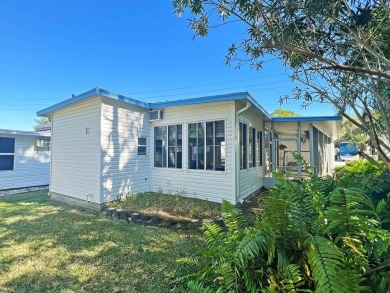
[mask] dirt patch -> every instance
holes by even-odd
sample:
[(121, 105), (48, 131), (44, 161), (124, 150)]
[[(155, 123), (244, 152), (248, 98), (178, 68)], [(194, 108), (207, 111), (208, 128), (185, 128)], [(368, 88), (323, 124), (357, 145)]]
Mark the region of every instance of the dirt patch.
[(42, 190), (49, 189), (49, 185), (45, 185), (41, 186), (37, 186), (20, 188), (12, 189), (0, 190), (0, 196), (3, 196), (17, 194), (29, 192), (34, 191), (38, 191)]

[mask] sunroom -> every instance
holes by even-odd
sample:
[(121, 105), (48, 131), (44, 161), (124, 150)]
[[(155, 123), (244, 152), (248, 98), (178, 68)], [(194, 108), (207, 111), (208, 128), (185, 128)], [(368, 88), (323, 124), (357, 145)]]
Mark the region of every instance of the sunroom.
[(295, 153), (299, 153), (302, 157), (312, 169), (315, 175), (322, 176), (330, 175), (334, 168), (334, 141), (337, 135), (337, 122), (342, 118), (338, 116), (330, 116), (328, 117), (284, 117), (274, 118), (269, 122), (264, 122), (264, 158), (265, 162), (264, 183), (265, 187), (272, 187), (276, 182), (274, 172), (282, 173), (292, 178), (296, 177), (300, 178), (309, 176), (307, 170), (298, 165), (294, 157)]

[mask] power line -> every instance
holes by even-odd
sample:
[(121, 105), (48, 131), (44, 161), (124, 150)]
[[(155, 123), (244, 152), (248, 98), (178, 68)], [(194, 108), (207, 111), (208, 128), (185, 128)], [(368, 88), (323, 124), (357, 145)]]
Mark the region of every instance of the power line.
[[(281, 73), (279, 74), (267, 75), (255, 77), (253, 78), (241, 79), (223, 82), (213, 83), (194, 85), (190, 86), (173, 88), (167, 89), (161, 89), (149, 91), (135, 92), (129, 93), (125, 93), (122, 95), (134, 95), (150, 93), (159, 92), (173, 91), (177, 90), (193, 88), (207, 86), (211, 86), (215, 85), (226, 84), (245, 81), (253, 80), (257, 79), (261, 79), (278, 76), (284, 76), (287, 74)], [(27, 99), (30, 101), (49, 101), (54, 99), (52, 98), (36, 98), (32, 99)]]
[[(154, 99), (161, 98), (178, 96), (194, 94), (207, 93), (211, 92), (220, 91), (237, 88), (238, 87), (234, 87), (232, 88), (220, 89), (201, 91), (195, 92), (191, 92), (176, 94), (162, 96), (158, 96), (152, 98)], [(252, 92), (266, 91), (271, 90), (282, 88), (285, 88), (295, 86), (291, 84), (292, 85), (278, 86), (279, 87), (261, 88), (252, 90)], [(152, 97), (147, 97), (149, 98), (142, 98), (145, 99), (149, 99)], [(257, 85), (250, 85), (252, 86), (248, 86), (248, 87), (255, 86)], [(279, 82), (273, 82), (276, 83), (281, 83)], [(270, 82), (269, 84), (271, 84)]]
[(166, 89), (155, 90), (151, 91), (133, 92), (124, 93), (124, 95), (134, 95), (141, 94), (158, 92), (173, 91), (177, 90), (193, 88), (207, 86), (211, 86), (215, 85), (226, 84), (244, 81), (253, 80), (261, 78), (265, 78), (279, 76), (284, 75), (286, 74), (274, 74), (276, 75), (261, 76), (253, 78), (243, 79), (238, 80), (230, 81), (215, 83), (204, 84), (191, 86), (182, 87)]
[[(192, 94), (205, 93), (218, 91), (222, 91), (224, 89), (214, 89), (216, 90), (211, 90), (194, 92), (184, 93), (169, 95), (155, 97), (151, 97), (141, 98), (144, 99), (151, 99), (151, 98), (155, 99), (169, 97), (179, 96)], [(282, 86), (265, 88), (254, 89), (252, 92), (257, 92), (266, 91), (283, 88), (291, 87), (294, 85), (284, 85), (286, 86)], [(18, 109), (20, 108), (16, 108), (14, 109), (0, 109), (0, 111), (11, 111), (15, 110), (20, 111), (35, 111), (39, 110), (39, 108), (29, 109), (31, 108)]]
[[(279, 84), (280, 83), (285, 81), (283, 80), (281, 81), (276, 81), (267, 83), (246, 85), (233, 87), (214, 89), (210, 89), (202, 91), (173, 94), (160, 96), (159, 95), (154, 97), (141, 97), (138, 99), (143, 100), (156, 99), (161, 98), (179, 96), (193, 94), (203, 93), (219, 91), (224, 91), (234, 89), (238, 89), (258, 86), (261, 85)], [(31, 106), (37, 106), (41, 107), (47, 106), (46, 102), (45, 104), (28, 104)], [(6, 109), (12, 110), (13, 108), (1, 109), (0, 107), (0, 110), (8, 110)], [(268, 89), (274, 89), (279, 88), (281, 87), (273, 87)], [(18, 108), (14, 108), (16, 109), (18, 109)]]

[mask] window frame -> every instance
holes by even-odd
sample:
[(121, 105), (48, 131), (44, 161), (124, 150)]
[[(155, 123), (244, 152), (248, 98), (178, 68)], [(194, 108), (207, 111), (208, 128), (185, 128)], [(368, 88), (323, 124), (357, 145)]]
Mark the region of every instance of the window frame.
[(248, 168), (248, 125), (246, 122), (240, 121), (239, 124), (239, 141), (240, 161), (240, 170), (247, 170)]
[(257, 159), (256, 163), (257, 167), (262, 167), (263, 165), (263, 147), (262, 149), (263, 143), (263, 131), (261, 130), (257, 130), (256, 134), (257, 136), (257, 142), (256, 142), (258, 150)]
[(0, 172), (5, 171), (14, 171), (15, 169), (15, 158), (16, 142), (16, 138), (14, 137), (7, 137), (1, 136), (0, 139), (8, 139), (13, 140), (13, 152), (1, 152), (1, 149), (0, 152), (0, 157), (12, 156), (13, 157), (12, 160), (13, 161), (12, 165), (12, 169), (0, 169)]
[[(187, 135), (186, 133), (187, 141), (187, 170), (191, 172), (215, 172), (219, 174), (226, 173), (226, 149), (227, 151), (226, 119), (214, 119), (210, 120), (206, 120), (187, 122)], [(190, 151), (190, 132), (190, 125), (196, 125), (196, 147), (203, 148), (203, 167), (201, 168), (198, 167), (199, 153), (197, 152), (196, 164), (196, 168), (191, 168), (190, 157), (192, 155), (192, 151)], [(223, 141), (219, 144), (216, 143), (217, 138), (216, 125), (219, 121), (223, 123)], [(207, 143), (208, 138), (207, 127), (208, 123), (212, 123), (213, 128), (212, 145)], [(216, 150), (217, 146), (221, 148), (221, 160), (220, 164), (223, 165), (223, 169), (217, 169)], [(212, 168), (209, 168), (208, 164), (207, 155), (207, 149), (212, 147)], [(199, 124), (203, 124), (203, 141), (202, 145), (199, 145)], [(222, 152), (222, 147), (224, 150), (224, 157), (223, 159)]]
[[(153, 168), (183, 169), (183, 124), (156, 125), (153, 128)], [(157, 146), (156, 143), (156, 128), (160, 128), (161, 135), (163, 136), (161, 140), (161, 146), (158, 146), (158, 148), (161, 148), (161, 166), (157, 166), (156, 163)], [(169, 132), (170, 127), (175, 127), (175, 143), (170, 145), (170, 141)], [(169, 155), (170, 148), (174, 148), (174, 166), (170, 166)], [(177, 137), (179, 126), (181, 129), (181, 138)], [(181, 153), (180, 167), (178, 163), (179, 153)], [(179, 152), (179, 148), (182, 150)], [(180, 139), (180, 144), (178, 143)]]
[(247, 129), (248, 127), (248, 132), (247, 153), (248, 157), (247, 159), (248, 169), (257, 167), (257, 138), (256, 134), (257, 134), (256, 128), (255, 128), (248, 124)]
[[(145, 137), (138, 137), (137, 142), (138, 143), (137, 146), (137, 155), (139, 155), (144, 156), (142, 155), (147, 155), (148, 151), (147, 146), (148, 142), (147, 144), (147, 138)], [(140, 153), (140, 148), (145, 148), (145, 152)], [(141, 140), (143, 139), (145, 140), (145, 144), (140, 143), (140, 138)]]

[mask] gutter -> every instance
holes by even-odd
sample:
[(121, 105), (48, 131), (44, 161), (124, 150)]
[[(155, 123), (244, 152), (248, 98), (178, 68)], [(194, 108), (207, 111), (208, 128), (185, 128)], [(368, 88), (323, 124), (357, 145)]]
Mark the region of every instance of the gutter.
[(246, 106), (237, 112), (235, 116), (235, 121), (236, 129), (235, 133), (236, 137), (236, 145), (235, 152), (236, 150), (235, 158), (235, 162), (236, 166), (235, 171), (235, 179), (236, 183), (235, 188), (236, 186), (235, 199), (235, 200), (237, 204), (239, 200), (240, 190), (240, 149), (239, 132), (238, 134), (239, 128), (239, 115), (246, 111), (251, 107), (251, 103), (250, 101), (246, 101)]

